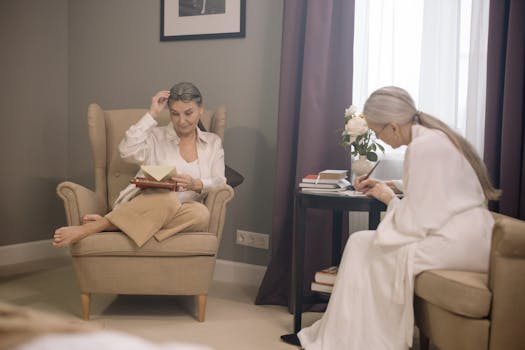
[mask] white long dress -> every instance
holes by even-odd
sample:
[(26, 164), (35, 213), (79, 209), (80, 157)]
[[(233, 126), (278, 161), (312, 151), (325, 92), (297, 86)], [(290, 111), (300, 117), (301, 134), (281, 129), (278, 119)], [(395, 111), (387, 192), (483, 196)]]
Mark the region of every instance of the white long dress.
[(407, 149), (404, 166), (404, 199), (392, 199), (385, 216), (376, 231), (361, 231), (351, 235), (345, 247), (338, 274), (328, 307), (322, 318), (311, 326), (302, 330), (298, 335), (303, 347), (308, 350), (406, 350), (412, 345), (413, 327), (413, 301), (414, 279), (418, 273), (431, 269), (458, 269), (484, 272), (488, 270), (489, 256), (493, 219), (486, 207), (482, 188), (472, 167), (443, 132), (416, 125), (412, 127), (412, 140)]

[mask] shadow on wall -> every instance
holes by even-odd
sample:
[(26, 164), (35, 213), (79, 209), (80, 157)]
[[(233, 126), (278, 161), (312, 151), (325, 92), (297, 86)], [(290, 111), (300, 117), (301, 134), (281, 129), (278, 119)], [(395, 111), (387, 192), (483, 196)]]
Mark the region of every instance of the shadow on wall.
[(271, 145), (263, 133), (257, 129), (244, 127), (226, 128), (224, 144), (226, 163), (238, 171), (245, 177), (245, 181), (235, 189), (235, 197), (229, 206), (228, 212), (218, 257), (225, 259), (263, 265), (267, 264), (270, 251), (237, 245), (235, 241), (236, 230), (240, 229), (267, 234), (270, 234), (273, 202), (273, 194), (275, 167), (275, 145)]
[(26, 177), (10, 180), (9, 188), (3, 190), (4, 195), (0, 219), (4, 225), (4, 229), (3, 233), (0, 237), (0, 245), (5, 245), (49, 239), (51, 238), (55, 229), (66, 224), (63, 206), (61, 201), (56, 194), (56, 185), (64, 179), (53, 177)]

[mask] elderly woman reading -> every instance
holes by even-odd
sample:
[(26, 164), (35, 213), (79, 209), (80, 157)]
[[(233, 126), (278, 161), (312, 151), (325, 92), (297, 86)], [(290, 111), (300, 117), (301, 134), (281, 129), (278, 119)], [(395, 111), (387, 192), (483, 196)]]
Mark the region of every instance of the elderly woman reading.
[[(114, 204), (114, 209), (104, 217), (95, 214), (85, 215), (83, 225), (63, 227), (55, 231), (53, 245), (57, 247), (65, 247), (95, 233), (118, 229), (125, 233), (140, 247), (152, 237), (161, 241), (181, 231), (197, 231), (205, 229), (209, 219), (208, 209), (197, 200), (212, 188), (226, 183), (224, 159), (224, 153), (221, 140), (217, 135), (199, 130), (197, 126), (204, 109), (200, 92), (192, 83), (177, 83), (168, 91), (161, 91), (153, 96), (149, 111), (135, 124), (129, 128), (119, 146), (121, 157), (126, 160), (141, 165), (170, 165), (176, 168), (178, 174), (171, 179), (177, 183), (177, 192), (164, 189), (141, 189), (132, 184), (123, 190)], [(170, 112), (171, 122), (166, 126), (158, 127), (155, 118), (167, 106)]]

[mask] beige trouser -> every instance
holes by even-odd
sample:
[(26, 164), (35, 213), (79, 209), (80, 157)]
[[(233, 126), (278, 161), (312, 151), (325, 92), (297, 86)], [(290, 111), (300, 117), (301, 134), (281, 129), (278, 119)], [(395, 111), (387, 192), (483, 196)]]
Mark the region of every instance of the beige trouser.
[(139, 195), (128, 202), (122, 204), (106, 215), (107, 219), (126, 234), (140, 247), (149, 240), (153, 235), (159, 242), (177, 233), (185, 231), (206, 231), (209, 223), (209, 210), (202, 203), (196, 202), (192, 202), (180, 203), (175, 192), (167, 190), (157, 190), (144, 190)]

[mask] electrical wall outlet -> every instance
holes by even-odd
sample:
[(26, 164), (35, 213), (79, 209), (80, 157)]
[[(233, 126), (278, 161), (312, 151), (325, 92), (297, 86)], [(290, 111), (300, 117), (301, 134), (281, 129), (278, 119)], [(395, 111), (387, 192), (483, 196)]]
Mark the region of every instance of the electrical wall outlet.
[(245, 230), (237, 230), (236, 235), (236, 243), (240, 245), (248, 246), (263, 249), (269, 249), (269, 236), (265, 234), (247, 231)]

